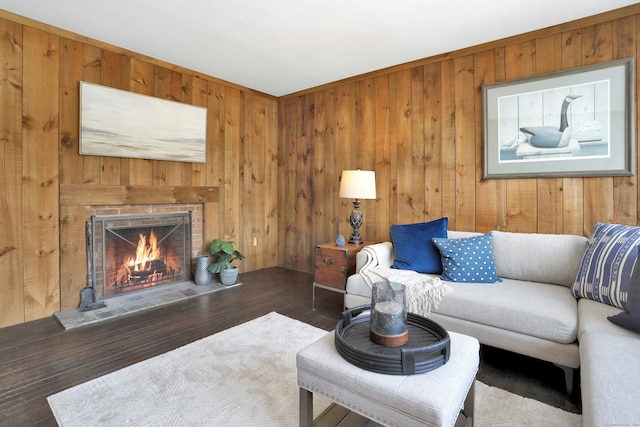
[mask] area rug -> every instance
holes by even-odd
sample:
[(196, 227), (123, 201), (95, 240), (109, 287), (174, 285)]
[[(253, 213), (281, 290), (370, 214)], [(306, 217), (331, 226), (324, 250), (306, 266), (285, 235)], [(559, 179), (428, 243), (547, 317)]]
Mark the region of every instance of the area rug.
[[(194, 342), (182, 347), (63, 391), (47, 398), (58, 424), (63, 427), (112, 426), (299, 426), (299, 395), (295, 364), (295, 357), (298, 351), (326, 335), (326, 331), (273, 312), (261, 317)], [(314, 413), (318, 414), (328, 406), (329, 401), (314, 398)]]
[[(274, 312), (194, 342), (185, 346), (74, 387), (48, 397), (49, 404), (59, 425), (63, 427), (83, 426), (221, 426), (298, 426), (299, 397), (296, 377), (295, 356), (298, 351), (325, 335), (325, 331)], [(476, 388), (476, 419), (474, 425), (481, 426), (555, 426), (580, 426), (582, 417), (478, 382)], [(314, 395), (314, 417), (318, 417), (331, 403)]]
[(511, 427), (515, 426), (524, 427), (582, 427), (582, 416), (543, 403), (533, 399), (523, 397), (498, 388), (489, 386), (476, 380), (476, 394), (474, 427)]

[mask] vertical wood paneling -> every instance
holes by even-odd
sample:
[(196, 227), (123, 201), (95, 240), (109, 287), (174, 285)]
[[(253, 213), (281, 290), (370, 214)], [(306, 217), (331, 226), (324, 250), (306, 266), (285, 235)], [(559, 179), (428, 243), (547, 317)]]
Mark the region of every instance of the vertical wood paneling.
[[(121, 72), (122, 78), (121, 89), (125, 90), (130, 91), (131, 85), (131, 58), (122, 54), (121, 63)], [(120, 166), (120, 177), (119, 179), (120, 185), (131, 185), (131, 164), (132, 159), (126, 158), (119, 158)]]
[(425, 167), (425, 220), (433, 220), (442, 216), (442, 120), (441, 98), (442, 100), (440, 64), (436, 63), (424, 66), (424, 131), (425, 139), (424, 143)]
[(24, 249), (23, 243), (22, 192), (22, 125), (23, 61), (22, 57), (23, 45), (22, 26), (0, 18), (0, 55), (3, 65), (0, 69), (0, 81), (4, 82), (0, 87), (0, 138), (2, 142), (0, 146), (0, 162), (3, 166), (0, 170), (0, 235), (2, 236), (0, 246), (0, 297), (0, 328), (25, 321), (25, 304), (23, 283), (24, 273), (23, 269)]
[(473, 56), (465, 56), (454, 60), (455, 115), (456, 151), (456, 190), (455, 194), (456, 204), (456, 226), (464, 230), (475, 230), (476, 222), (475, 216), (476, 180), (475, 97), (473, 62)]
[[(583, 178), (563, 178), (563, 233), (577, 234), (590, 233), (594, 227), (584, 226), (584, 203)], [(581, 32), (577, 30), (575, 31), (565, 32), (561, 34), (561, 47), (562, 69), (569, 69), (582, 65), (581, 46)]]
[[(637, 173), (633, 176), (629, 177), (613, 177), (613, 221), (617, 223), (633, 225), (637, 223), (638, 213), (638, 176)], [(612, 59), (617, 59), (633, 57), (636, 51), (636, 22), (633, 16), (617, 20), (612, 22)], [(640, 150), (636, 150), (636, 165), (638, 164), (637, 157)]]
[(377, 240), (388, 239), (388, 228), (393, 222), (390, 209), (392, 196), (391, 179), (391, 168), (390, 143), (391, 139), (390, 132), (390, 97), (388, 76), (375, 77), (375, 155), (376, 161), (375, 165), (377, 193), (377, 198), (375, 206), (376, 212), (376, 218), (375, 235), (368, 238)]
[[(100, 84), (101, 82), (101, 49), (97, 47), (84, 44), (84, 81), (89, 83)], [(83, 178), (83, 183), (88, 184), (93, 184), (98, 185), (100, 182), (100, 156), (82, 156), (83, 170), (82, 168)]]
[[(333, 119), (329, 118), (334, 124), (335, 141), (336, 145), (335, 156), (335, 168), (334, 172), (336, 177), (341, 177), (342, 171), (360, 168), (360, 161), (357, 155), (357, 146), (355, 92), (355, 84), (345, 84), (337, 87), (333, 92)], [(346, 219), (353, 210), (353, 199), (338, 198), (338, 223), (340, 232), (348, 240), (352, 230)], [(306, 155), (303, 163), (299, 163), (302, 167), (303, 174), (308, 165)], [(361, 208), (366, 210), (369, 201), (362, 201)], [(314, 243), (306, 239), (305, 246), (313, 246)], [(313, 262), (312, 256), (307, 256), (309, 262)], [(300, 152), (307, 153), (303, 147)], [(297, 209), (305, 210), (298, 205)]]
[[(475, 169), (476, 173), (477, 186), (476, 203), (476, 230), (486, 232), (496, 228), (498, 221), (498, 194), (496, 190), (497, 180), (482, 180), (483, 172), (483, 143), (476, 143), (476, 165)], [(474, 55), (474, 71), (475, 87), (481, 88), (483, 84), (487, 84), (495, 82), (495, 53), (492, 49), (478, 54)], [(475, 98), (475, 141), (483, 141), (483, 102), (481, 90), (477, 90)]]
[[(59, 152), (59, 171), (61, 184), (83, 184), (83, 168), (77, 166), (84, 164), (79, 152), (79, 82), (83, 80), (84, 68), (84, 49), (82, 44), (76, 41), (62, 38), (60, 42), (60, 62), (59, 103), (60, 107)], [(79, 301), (79, 292), (86, 284), (86, 267), (85, 234), (85, 215), (83, 206), (71, 208), (65, 207), (60, 212), (60, 301), (62, 310), (78, 307)]]
[(291, 100), (291, 107), (286, 109), (287, 112), (285, 116), (287, 146), (283, 164), (285, 168), (283, 193), (281, 205), (283, 208), (282, 217), (284, 221), (280, 223), (283, 228), (285, 241), (290, 242), (284, 249), (284, 262), (296, 269), (304, 269), (305, 254), (310, 254), (309, 249), (305, 249), (304, 242), (300, 243), (301, 237), (300, 228), (306, 227), (306, 219), (304, 215), (308, 206), (304, 198), (304, 190), (306, 183), (303, 175), (299, 178), (298, 174), (304, 175), (304, 164), (301, 160), (298, 167), (300, 145), (304, 145), (303, 129), (303, 110), (304, 104), (301, 99)]
[[(584, 223), (585, 229), (597, 221), (606, 222), (613, 222), (613, 197), (614, 193), (613, 188), (613, 177), (600, 177), (598, 178), (584, 178), (584, 185), (585, 208)], [(607, 22), (602, 24), (594, 25), (586, 28), (582, 33), (583, 65), (588, 65), (612, 60), (612, 49), (613, 45), (612, 36), (612, 22)]]
[[(220, 201), (224, 200), (223, 172), (224, 164), (224, 126), (225, 104), (225, 93), (223, 85), (211, 82), (207, 83), (207, 130), (206, 181), (207, 185), (219, 187), (220, 197)], [(206, 203), (204, 207), (204, 234), (205, 250), (208, 250), (208, 245), (214, 238), (223, 238), (224, 222), (225, 215), (224, 210), (224, 203)]]
[[(496, 229), (503, 231), (507, 230), (509, 217), (507, 204), (508, 180), (506, 179), (501, 179), (496, 182), (496, 193), (497, 197), (496, 216)], [(503, 47), (499, 47), (494, 50), (495, 74), (495, 82), (506, 81), (506, 59), (505, 61), (506, 49)]]
[[(394, 131), (391, 138), (395, 143), (392, 149), (396, 156), (394, 163), (396, 170), (395, 176), (396, 186), (396, 223), (412, 223), (418, 214), (414, 212), (413, 198), (412, 153), (413, 146), (412, 105), (412, 88), (411, 69), (395, 73), (395, 110)], [(416, 179), (421, 178), (416, 175)]]
[[(267, 200), (264, 196), (267, 192), (266, 164), (268, 161), (266, 135), (268, 117), (267, 112), (267, 102), (256, 96), (251, 96), (252, 102), (248, 111), (245, 124), (249, 131), (245, 133), (252, 138), (245, 140), (245, 151), (249, 158), (249, 162), (245, 161), (251, 167), (245, 170), (250, 174), (249, 181), (253, 197), (247, 201), (250, 214), (249, 235), (244, 241), (250, 242), (251, 270), (256, 269), (265, 264), (265, 252), (266, 234), (268, 225), (265, 220), (268, 216)], [(256, 239), (256, 246), (252, 245)]]
[[(85, 206), (96, 201), (83, 203), (81, 198), (59, 197), (59, 191), (75, 191), (84, 186), (97, 189), (86, 194), (96, 194), (101, 186), (129, 188), (127, 186), (158, 187), (159, 193), (170, 194), (166, 187), (184, 187), (176, 193), (175, 203), (198, 203), (201, 190), (218, 192), (220, 198), (210, 197), (204, 202), (203, 245), (194, 251), (206, 253), (210, 241), (217, 237), (232, 239), (249, 257), (240, 267), (245, 271), (277, 265), (279, 252), (278, 145), (278, 101), (274, 98), (235, 86), (224, 84), (208, 76), (197, 76), (172, 65), (146, 59), (98, 42), (90, 44), (68, 34), (63, 36), (0, 19), (0, 53), (4, 65), (0, 71), (0, 96), (0, 130), (3, 143), (0, 149), (0, 160), (5, 166), (0, 172), (0, 233), (4, 236), (0, 252), (0, 271), (4, 280), (0, 281), (0, 327), (50, 315), (57, 310), (78, 307), (80, 290), (86, 285), (85, 226)], [(82, 81), (207, 108), (207, 160), (205, 164), (79, 155), (79, 88)], [(122, 200), (123, 204), (148, 203), (133, 196)], [(305, 247), (298, 259), (306, 260), (308, 251)], [(258, 246), (252, 247), (253, 236), (258, 236)], [(298, 231), (298, 236), (308, 235), (306, 228)], [(299, 269), (309, 269), (309, 265), (303, 262)], [(308, 150), (304, 142), (300, 149)]]
[(223, 231), (223, 238), (226, 240), (234, 240), (241, 248), (242, 246), (237, 240), (240, 236), (239, 232), (241, 224), (239, 217), (241, 210), (240, 202), (241, 196), (240, 191), (235, 190), (238, 188), (240, 179), (240, 161), (239, 157), (241, 152), (240, 138), (241, 134), (241, 92), (237, 89), (227, 89), (225, 100), (224, 139), (223, 149), (225, 162), (224, 167), (224, 210), (225, 222)]
[[(537, 179), (512, 179), (507, 181), (507, 231), (535, 232), (537, 228)], [(507, 80), (516, 79), (532, 75), (535, 71), (535, 42), (524, 42), (508, 46), (505, 51), (505, 56), (506, 76)]]
[[(356, 146), (358, 163), (356, 166), (363, 170), (375, 170), (375, 85), (373, 79), (366, 79), (356, 83), (356, 134), (357, 142)], [(364, 240), (369, 240), (371, 236), (375, 236), (376, 212), (375, 206), (376, 200), (364, 200), (362, 204), (362, 210), (364, 217), (364, 223), (361, 229), (361, 234)]]
[(84, 206), (62, 206), (60, 212), (60, 310), (67, 310), (77, 308), (79, 305), (80, 290), (88, 284), (87, 279), (87, 269), (85, 215), (85, 210)]
[[(103, 49), (101, 53), (101, 85), (117, 89), (122, 89), (124, 78), (122, 74), (122, 55), (114, 53), (108, 50)], [(121, 159), (117, 157), (108, 157), (100, 156), (100, 166), (99, 179), (101, 185), (119, 185), (121, 176)]]
[(278, 135), (278, 117), (279, 111), (277, 101), (265, 99), (265, 125), (264, 130), (265, 152), (265, 169), (264, 174), (265, 180), (264, 187), (264, 192), (260, 197), (264, 197), (265, 203), (264, 233), (265, 237), (262, 242), (259, 242), (260, 249), (264, 252), (264, 263), (255, 268), (264, 268), (269, 266), (282, 265), (278, 263), (279, 247), (280, 237), (278, 232), (279, 228), (280, 208), (278, 195), (280, 187), (279, 182), (279, 165), (278, 150), (279, 146)]
[(457, 183), (456, 158), (457, 147), (456, 120), (455, 84), (453, 60), (449, 59), (441, 62), (442, 120), (442, 167), (441, 171), (442, 177), (442, 216), (448, 218), (449, 229), (464, 230), (457, 223), (456, 207)]
[(297, 192), (293, 198), (294, 204), (291, 209), (296, 219), (300, 221), (300, 227), (295, 229), (297, 244), (295, 249), (296, 269), (308, 271), (313, 270), (313, 259), (308, 248), (312, 246), (311, 238), (311, 234), (313, 219), (311, 200), (313, 195), (312, 184), (312, 159), (313, 147), (309, 143), (310, 137), (308, 133), (309, 127), (308, 123), (311, 119), (304, 103), (301, 106), (302, 112), (297, 130), (297, 142), (294, 160), (295, 159), (296, 166), (295, 180), (297, 183)]
[[(279, 100), (154, 62), (102, 45), (95, 45), (24, 26), (2, 21), (3, 78), (12, 84), (0, 87), (2, 150), (0, 228), (7, 244), (0, 247), (0, 272), (14, 282), (2, 290), (0, 326), (49, 315), (61, 307), (77, 306), (78, 286), (85, 284), (81, 269), (84, 237), (82, 206), (58, 206), (58, 183), (81, 185), (213, 186), (219, 188), (220, 200), (204, 204), (204, 251), (214, 237), (232, 239), (251, 258), (239, 265), (243, 271), (277, 265), (311, 271), (314, 245), (351, 232), (347, 219), (353, 201), (337, 197), (340, 173), (347, 168), (374, 168), (377, 176), (378, 200), (363, 202), (366, 239), (387, 240), (390, 224), (449, 217), (451, 229), (591, 233), (595, 220), (638, 224), (638, 177), (505, 180), (482, 181), (481, 84), (541, 74), (638, 54), (638, 16), (632, 14), (565, 30), (551, 28), (514, 41), (508, 39), (485, 50), (451, 54), (359, 79), (353, 79)], [(207, 164), (201, 165), (132, 159), (118, 159), (78, 155), (78, 101), (73, 102), (80, 80), (207, 107)], [(258, 246), (252, 247), (252, 237), (258, 236)]]
[(313, 163), (312, 196), (315, 202), (313, 211), (312, 236), (312, 241), (317, 242), (321, 241), (327, 236), (336, 235), (338, 231), (333, 221), (333, 214), (331, 198), (334, 194), (333, 189), (332, 175), (328, 173), (326, 167), (328, 156), (326, 139), (325, 134), (326, 126), (325, 91), (318, 91), (305, 97), (305, 106), (309, 114), (307, 122), (307, 131), (313, 147)]
[[(196, 106), (207, 107), (208, 95), (207, 82), (200, 78), (193, 78), (190, 83), (191, 87), (191, 103)], [(191, 184), (189, 185), (200, 186), (206, 186), (207, 184), (206, 180), (207, 176), (206, 161), (204, 164), (198, 163), (189, 163), (190, 170), (183, 170), (183, 178), (186, 173), (190, 173), (191, 175), (189, 180)], [(207, 140), (207, 144), (211, 144), (211, 142)]]
[[(537, 187), (538, 203), (537, 201), (538, 232), (545, 233), (563, 233), (563, 182), (561, 178), (542, 178), (538, 180)], [(543, 74), (555, 71), (561, 69), (561, 34), (554, 34), (549, 36), (540, 38), (536, 40), (536, 74)]]
[(60, 148), (60, 184), (83, 184), (82, 168), (76, 166), (82, 163), (82, 158), (79, 153), (79, 105), (80, 93), (79, 82), (83, 80), (84, 47), (81, 43), (67, 39), (60, 39), (60, 46)]
[[(23, 33), (24, 39), (24, 92), (23, 147), (22, 168), (24, 180), (22, 185), (23, 199), (23, 220), (25, 321), (41, 318), (60, 308), (59, 273), (59, 216), (58, 193), (58, 86), (59, 60), (59, 37), (26, 26)], [(45, 98), (40, 94), (48, 94)]]
[(411, 70), (411, 122), (412, 126), (411, 133), (411, 172), (412, 176), (411, 189), (412, 222), (421, 222), (425, 220), (426, 209), (425, 204), (426, 189), (425, 174), (426, 163), (425, 150), (424, 95), (424, 71), (423, 67), (416, 67)]
[[(281, 107), (281, 148), (285, 150), (300, 150), (297, 128), (307, 112), (306, 100), (313, 100), (321, 93), (333, 93), (334, 103), (327, 108), (327, 133), (306, 141), (318, 149), (313, 158), (315, 171), (340, 170), (342, 164), (373, 162), (377, 176), (378, 198), (375, 204), (374, 240), (387, 240), (389, 226), (394, 223), (428, 220), (447, 215), (451, 229), (486, 231), (494, 229), (523, 232), (590, 234), (596, 221), (612, 221), (637, 225), (639, 194), (637, 177), (597, 177), (482, 180), (483, 133), (481, 88), (483, 84), (534, 76), (614, 59), (638, 55), (638, 16), (631, 14), (626, 17), (618, 17), (579, 26), (550, 28), (525, 37), (493, 43), (485, 51), (480, 47), (472, 52), (454, 52), (441, 58), (433, 58), (343, 82), (298, 96), (284, 97)], [(296, 199), (296, 209), (302, 209), (298, 203), (308, 203), (313, 212), (327, 212), (337, 206), (341, 230), (349, 227), (344, 217), (345, 203), (319, 195), (312, 200)], [(352, 82), (356, 85), (356, 115), (354, 123), (345, 112), (349, 107), (341, 102), (344, 91)], [(348, 150), (341, 135), (355, 125), (359, 143), (357, 153)], [(334, 236), (320, 226), (312, 223), (314, 243), (331, 241)], [(375, 129), (375, 146), (363, 154), (366, 149), (360, 142), (369, 131), (369, 126)], [(285, 196), (299, 193), (301, 183), (291, 179), (284, 186)], [(283, 164), (285, 175), (305, 170), (304, 164), (292, 162)], [(302, 219), (292, 216), (293, 223), (285, 226), (299, 232), (309, 227)], [(294, 244), (287, 236), (284, 241), (286, 251)], [(299, 265), (283, 259), (286, 266)], [(374, 111), (373, 124), (367, 119)], [(327, 155), (333, 146), (334, 156)]]

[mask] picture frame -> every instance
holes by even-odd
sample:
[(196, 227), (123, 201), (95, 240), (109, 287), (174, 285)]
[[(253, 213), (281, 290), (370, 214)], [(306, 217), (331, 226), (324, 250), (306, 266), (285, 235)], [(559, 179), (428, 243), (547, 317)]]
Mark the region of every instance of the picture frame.
[(90, 155), (201, 163), (206, 163), (206, 138), (207, 112), (206, 108), (149, 96), (80, 81), (80, 137), (79, 150), (81, 155)]
[(528, 78), (482, 85), (484, 138), (483, 179), (514, 178), (620, 176), (635, 175), (635, 119), (634, 96), (635, 67), (634, 58), (627, 58)]

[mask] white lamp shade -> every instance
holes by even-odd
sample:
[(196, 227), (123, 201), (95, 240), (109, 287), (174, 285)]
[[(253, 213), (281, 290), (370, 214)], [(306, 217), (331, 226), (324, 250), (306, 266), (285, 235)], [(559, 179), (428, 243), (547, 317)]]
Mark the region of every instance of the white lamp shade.
[(376, 197), (375, 171), (355, 170), (343, 170), (339, 193), (339, 198), (366, 199), (375, 199)]

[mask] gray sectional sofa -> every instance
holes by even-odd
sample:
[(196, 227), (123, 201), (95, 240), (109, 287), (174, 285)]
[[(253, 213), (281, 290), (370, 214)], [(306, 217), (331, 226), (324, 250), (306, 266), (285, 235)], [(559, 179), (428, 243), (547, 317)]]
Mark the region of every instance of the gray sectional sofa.
[[(493, 231), (491, 235), (495, 270), (499, 281), (492, 283), (459, 282), (443, 281), (451, 290), (443, 296), (437, 307), (432, 307), (429, 316), (448, 330), (473, 336), (483, 344), (515, 352), (554, 363), (564, 370), (568, 392), (572, 391), (575, 371), (580, 367), (583, 419), (584, 426), (625, 425), (640, 425), (640, 334), (623, 328), (609, 321), (607, 317), (621, 313), (622, 309), (592, 299), (575, 297), (574, 284), (590, 242), (585, 236), (524, 233), (513, 233)], [(371, 303), (371, 272), (388, 270), (394, 263), (394, 248), (390, 241), (369, 246), (358, 253), (356, 259), (356, 273), (348, 278), (345, 297), (345, 307), (350, 308)], [(448, 231), (447, 239), (466, 239), (483, 235), (481, 233)], [(447, 276), (443, 273), (421, 273), (427, 281)]]

